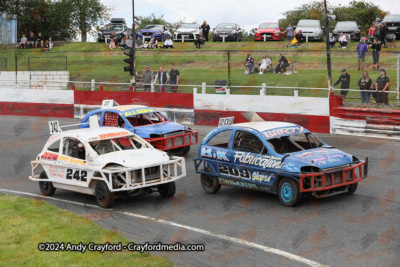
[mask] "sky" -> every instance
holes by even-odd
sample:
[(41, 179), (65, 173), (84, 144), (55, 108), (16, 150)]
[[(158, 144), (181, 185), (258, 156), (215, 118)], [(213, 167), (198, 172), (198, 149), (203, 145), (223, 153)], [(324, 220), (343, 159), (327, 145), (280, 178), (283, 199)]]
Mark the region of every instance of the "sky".
[[(197, 22), (201, 24), (205, 19), (212, 29), (219, 23), (224, 22), (233, 22), (239, 24), (241, 28), (248, 31), (258, 26), (260, 22), (274, 22), (283, 17), (285, 11), (292, 10), (299, 6), (311, 2), (307, 0), (290, 0), (272, 1), (268, 0), (262, 1), (224, 0), (203, 0), (199, 1), (177, 0), (134, 0), (136, 16), (147, 16), (154, 13), (157, 17), (163, 15), (168, 22), (175, 22), (182, 18), (186, 22)], [(132, 26), (132, 0), (99, 0), (105, 5), (113, 8), (112, 17), (125, 18), (128, 26)], [(384, 10), (388, 10), (393, 14), (400, 14), (400, 0), (377, 0), (373, 1), (367, 1), (379, 6)], [(337, 6), (339, 4), (346, 5), (351, 1), (333, 0), (327, 2)]]

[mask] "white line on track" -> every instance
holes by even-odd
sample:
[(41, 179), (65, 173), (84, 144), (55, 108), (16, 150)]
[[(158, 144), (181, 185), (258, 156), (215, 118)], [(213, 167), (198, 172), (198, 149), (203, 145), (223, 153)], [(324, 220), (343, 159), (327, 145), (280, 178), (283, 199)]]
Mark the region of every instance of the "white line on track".
[[(112, 209), (107, 209), (109, 210), (123, 215), (149, 220), (155, 222), (186, 229), (195, 232), (214, 237), (216, 237), (236, 243), (254, 248), (259, 249), (265, 252), (282, 256), (291, 260), (306, 264), (307, 265), (315, 267), (320, 266), (327, 266), (291, 253), (290, 253), (274, 248), (247, 241), (242, 239), (228, 236), (220, 234), (213, 233), (209, 231), (198, 228), (185, 225), (151, 217), (134, 213), (129, 212), (125, 212)], [(0, 188), (0, 191), (10, 193), (35, 197), (47, 199), (72, 204), (100, 209), (104, 209), (99, 206), (88, 204), (67, 200), (51, 197), (24, 192), (17, 191), (4, 189)]]

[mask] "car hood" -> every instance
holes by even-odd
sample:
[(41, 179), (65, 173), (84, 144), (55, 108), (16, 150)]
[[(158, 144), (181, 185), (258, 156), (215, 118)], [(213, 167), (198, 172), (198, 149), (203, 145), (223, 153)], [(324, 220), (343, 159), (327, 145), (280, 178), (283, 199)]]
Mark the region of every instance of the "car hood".
[(234, 30), (232, 29), (216, 29), (215, 31), (218, 33), (230, 33)]
[(270, 28), (272, 29), (259, 29), (257, 30), (261, 33), (275, 33), (275, 31), (279, 31), (279, 29), (274, 29)]
[(138, 135), (143, 138), (150, 138), (150, 134), (160, 135), (170, 133), (172, 132), (185, 130), (188, 128), (184, 126), (174, 122), (165, 122), (165, 123), (143, 126), (134, 128), (134, 133)]
[(181, 29), (182, 28), (178, 29), (174, 32), (190, 32), (199, 31), (199, 29), (195, 28), (183, 28)]
[(156, 30), (146, 29), (144, 30), (139, 30), (139, 33), (146, 32), (158, 32), (163, 30)]
[(301, 30), (303, 33), (306, 32), (311, 32), (322, 31), (322, 29), (318, 27), (296, 27), (295, 31), (296, 30), (297, 31)]
[(346, 32), (359, 31), (359, 29), (357, 28), (335, 28), (334, 31), (339, 32), (344, 31), (342, 32)]
[(302, 166), (313, 166), (321, 169), (325, 169), (339, 166), (351, 163), (353, 162), (353, 156), (340, 150), (330, 147), (322, 147), (320, 148), (312, 149), (298, 152), (290, 153), (284, 160), (286, 168), (289, 168), (289, 171), (299, 172)]
[(93, 160), (93, 166), (100, 166), (101, 169), (108, 164), (117, 164), (129, 168), (138, 168), (161, 164), (169, 161), (169, 156), (165, 152), (152, 148), (141, 149), (133, 150), (133, 149), (114, 152), (104, 154), (98, 157)]

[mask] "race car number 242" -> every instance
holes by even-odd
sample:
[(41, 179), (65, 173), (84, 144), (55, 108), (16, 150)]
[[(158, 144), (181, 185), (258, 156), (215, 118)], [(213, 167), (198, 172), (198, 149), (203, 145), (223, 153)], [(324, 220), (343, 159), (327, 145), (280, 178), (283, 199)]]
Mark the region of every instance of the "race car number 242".
[(75, 170), (71, 169), (67, 169), (66, 179), (74, 179), (78, 181), (87, 182), (87, 171)]

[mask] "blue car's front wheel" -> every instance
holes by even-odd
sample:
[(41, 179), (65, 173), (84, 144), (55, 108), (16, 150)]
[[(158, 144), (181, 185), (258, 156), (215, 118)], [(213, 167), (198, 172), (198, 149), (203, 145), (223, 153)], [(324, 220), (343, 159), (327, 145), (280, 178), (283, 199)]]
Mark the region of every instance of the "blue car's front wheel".
[(289, 178), (284, 178), (279, 181), (278, 190), (278, 196), (282, 204), (290, 207), (298, 205), (301, 200), (301, 196), (298, 183), (294, 180)]

